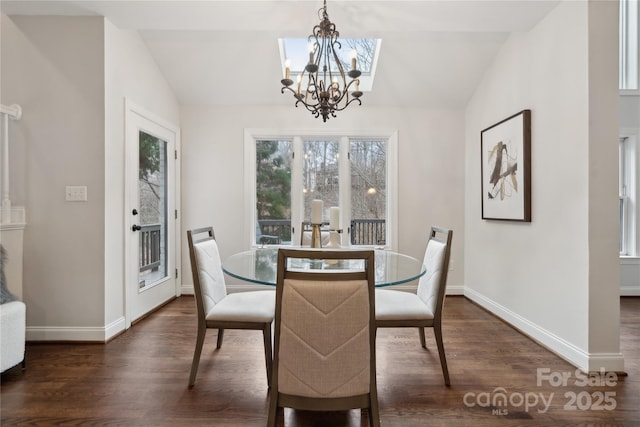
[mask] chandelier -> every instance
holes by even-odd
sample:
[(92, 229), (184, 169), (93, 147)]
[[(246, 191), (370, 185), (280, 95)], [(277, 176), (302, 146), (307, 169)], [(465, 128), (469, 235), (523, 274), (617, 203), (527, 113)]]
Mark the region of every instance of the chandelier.
[[(324, 6), (317, 12), (322, 21), (313, 28), (313, 32), (308, 38), (310, 45), (309, 60), (301, 74), (297, 75), (297, 83), (294, 90), (290, 72), (290, 63), (288, 58), (285, 63), (285, 78), (281, 80), (283, 86), (280, 92), (284, 94), (285, 90), (291, 91), (296, 99), (295, 107), (301, 104), (317, 118), (322, 116), (323, 122), (327, 121), (329, 116), (336, 117), (336, 112), (343, 110), (355, 100), (360, 106), (362, 93), (359, 89), (358, 77), (362, 74), (356, 67), (357, 52), (351, 51), (351, 69), (345, 74), (344, 68), (338, 56), (338, 52), (341, 48), (341, 44), (338, 40), (339, 34), (334, 23), (329, 20), (326, 8), (326, 0), (324, 0)], [(350, 78), (348, 84), (346, 75)]]

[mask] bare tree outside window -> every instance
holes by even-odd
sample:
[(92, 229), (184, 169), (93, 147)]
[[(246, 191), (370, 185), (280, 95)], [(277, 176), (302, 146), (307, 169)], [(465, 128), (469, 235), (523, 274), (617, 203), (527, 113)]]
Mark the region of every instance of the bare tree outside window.
[[(347, 55), (350, 55), (352, 50), (355, 50), (357, 54), (357, 68), (365, 74), (370, 73), (371, 71), (376, 49), (376, 39), (345, 39), (341, 41), (342, 45), (342, 51), (346, 51)], [(351, 67), (350, 56), (341, 55), (340, 60), (344, 69), (349, 71)]]
[(154, 136), (141, 131), (139, 134), (139, 189), (140, 205), (141, 223), (146, 224), (159, 223), (161, 215), (160, 209), (161, 191), (161, 149), (163, 141)]
[(138, 209), (139, 219), (139, 258), (140, 266), (139, 287), (144, 288), (159, 279), (167, 275), (167, 174), (167, 142), (143, 131), (139, 131), (139, 176), (138, 189), (139, 205)]
[(338, 141), (322, 140), (306, 140), (304, 144), (303, 189), (304, 193), (304, 216), (305, 220), (310, 220), (311, 214), (311, 201), (315, 199), (323, 200), (324, 206), (323, 219), (328, 220), (328, 210), (330, 206), (339, 206), (339, 164), (338, 160), (339, 150), (339, 145)]
[(387, 196), (386, 190), (387, 172), (386, 162), (387, 156), (387, 142), (383, 141), (351, 140), (350, 145), (351, 187), (351, 215), (352, 223), (351, 238), (353, 243), (378, 245), (386, 243), (386, 229), (385, 224), (386, 220)]

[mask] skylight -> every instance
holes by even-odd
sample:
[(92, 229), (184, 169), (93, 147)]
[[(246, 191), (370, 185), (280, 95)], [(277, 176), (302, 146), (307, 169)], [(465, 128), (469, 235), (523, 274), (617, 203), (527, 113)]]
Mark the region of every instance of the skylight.
[[(352, 50), (356, 50), (357, 58), (358, 68), (361, 72), (359, 89), (362, 91), (371, 91), (381, 43), (381, 39), (363, 38), (358, 39), (340, 39), (341, 48), (337, 53), (346, 71), (350, 68)], [(297, 75), (301, 74), (309, 59), (309, 47), (310, 41), (306, 38), (287, 38), (278, 40), (280, 49), (282, 73), (284, 77), (285, 69), (285, 62), (288, 58), (290, 62), (291, 75), (294, 82)]]

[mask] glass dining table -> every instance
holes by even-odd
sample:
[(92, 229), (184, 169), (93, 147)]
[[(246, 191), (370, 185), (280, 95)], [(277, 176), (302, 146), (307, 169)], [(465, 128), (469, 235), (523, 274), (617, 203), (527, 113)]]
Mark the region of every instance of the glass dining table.
[[(257, 248), (232, 255), (225, 260), (222, 265), (223, 271), (230, 276), (245, 281), (258, 284), (276, 286), (278, 248), (272, 247), (266, 248)], [(391, 286), (409, 282), (417, 279), (426, 273), (426, 268), (420, 260), (410, 256), (391, 251), (375, 249), (375, 287)], [(317, 262), (310, 260), (290, 260), (298, 263), (290, 267), (302, 270), (315, 270), (320, 269), (325, 270), (358, 269), (363, 267), (353, 263), (362, 262), (354, 260), (341, 261), (337, 264), (324, 261)]]

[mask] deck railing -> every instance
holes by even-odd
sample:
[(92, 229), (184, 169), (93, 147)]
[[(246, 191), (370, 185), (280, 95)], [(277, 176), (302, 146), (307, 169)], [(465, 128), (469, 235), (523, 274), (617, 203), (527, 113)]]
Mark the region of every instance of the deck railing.
[(352, 219), (350, 227), (351, 245), (384, 245), (386, 241), (386, 228), (384, 219)]
[(291, 220), (258, 220), (259, 226), (256, 233), (257, 244), (279, 244), (283, 242), (291, 242)]
[(153, 224), (141, 225), (140, 234), (140, 272), (148, 270), (157, 270), (161, 263), (161, 224)]
[[(349, 227), (350, 237), (351, 245), (384, 245), (386, 241), (386, 227), (384, 219), (352, 219)], [(262, 243), (267, 244), (277, 244), (287, 242), (291, 242), (291, 220), (258, 220), (259, 227), (256, 235), (258, 244)]]

